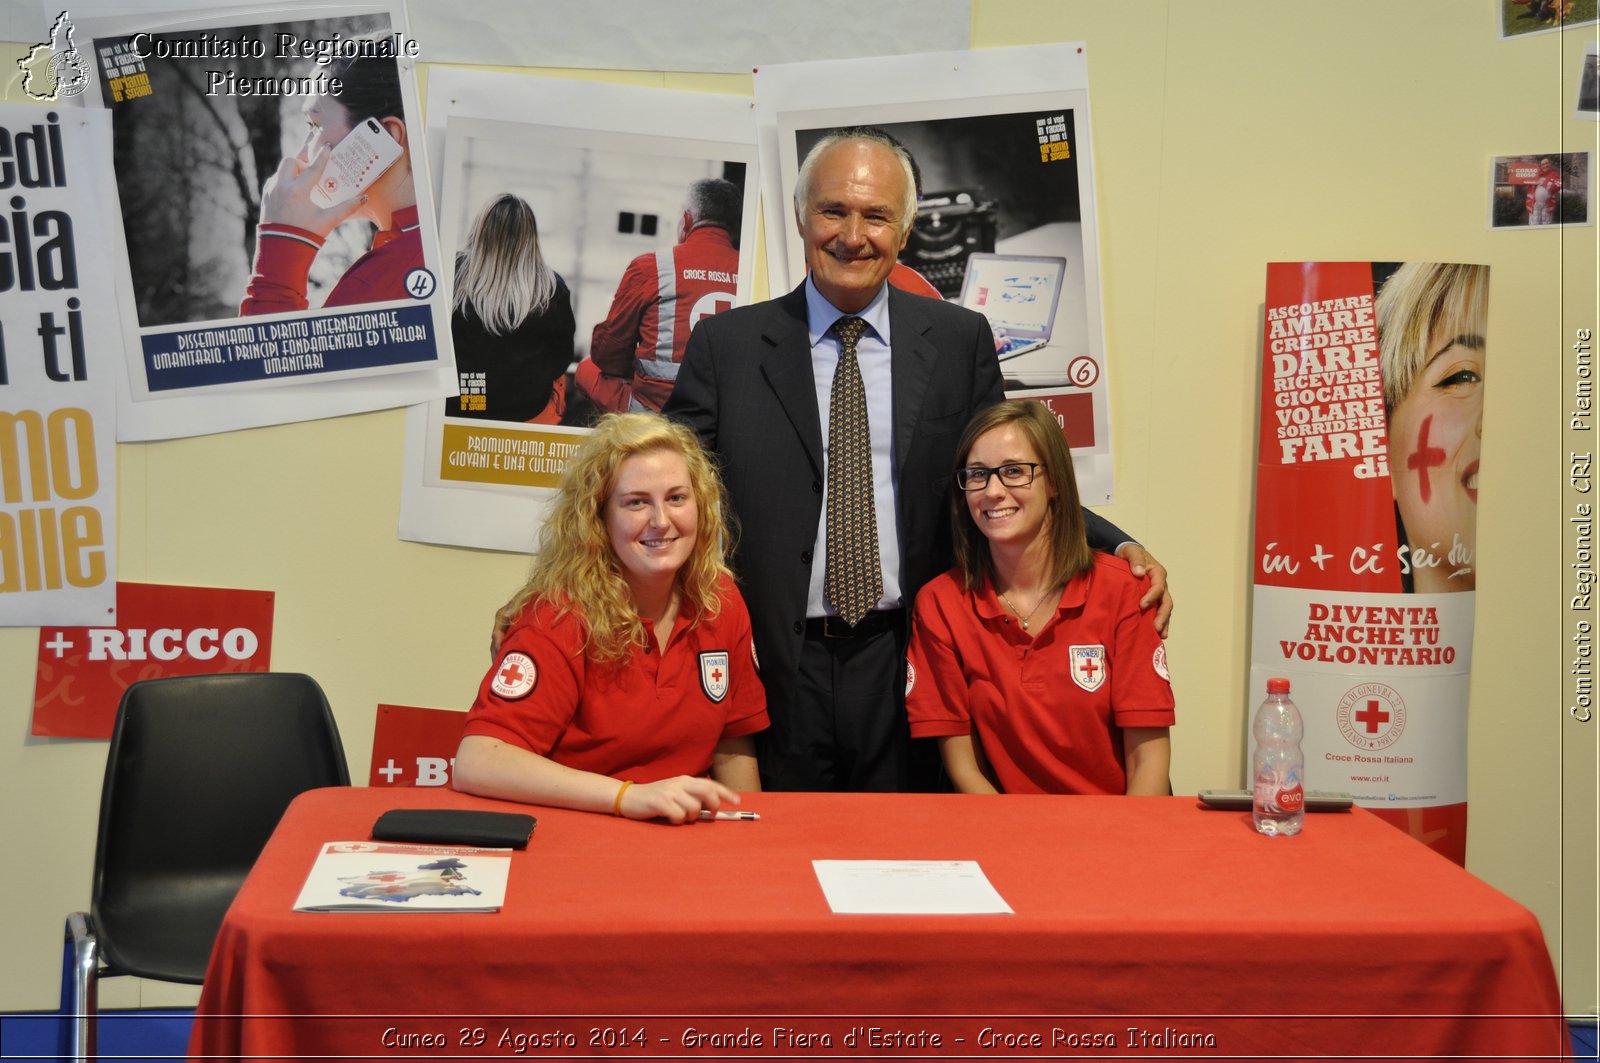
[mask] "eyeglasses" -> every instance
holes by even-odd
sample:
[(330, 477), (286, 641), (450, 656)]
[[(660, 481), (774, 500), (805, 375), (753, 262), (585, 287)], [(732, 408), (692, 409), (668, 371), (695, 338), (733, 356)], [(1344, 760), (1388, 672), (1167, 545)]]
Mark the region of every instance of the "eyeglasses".
[(1017, 462), (995, 467), (974, 466), (958, 469), (955, 474), (956, 483), (962, 490), (970, 492), (982, 490), (987, 487), (991, 475), (996, 475), (1005, 487), (1021, 487), (1031, 484), (1042, 464), (1031, 462)]

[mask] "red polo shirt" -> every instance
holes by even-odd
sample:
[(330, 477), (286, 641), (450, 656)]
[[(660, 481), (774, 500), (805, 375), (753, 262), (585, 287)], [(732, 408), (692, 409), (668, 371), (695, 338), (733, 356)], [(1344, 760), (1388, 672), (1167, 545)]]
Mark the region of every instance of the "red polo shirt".
[(1170, 726), (1175, 722), (1174, 701), (1166, 670), (1164, 646), (1151, 617), (1137, 606), (1146, 582), (1133, 577), (1126, 561), (1096, 552), (1093, 568), (1066, 584), (1054, 615), (1031, 641), (986, 582), (973, 592), (962, 591), (956, 571), (946, 572), (925, 586), (916, 599), (909, 653), (907, 709), (914, 738), (973, 734), (994, 770), (1001, 790), (1010, 793), (1121, 794), (1127, 790), (1121, 728)]
[(496, 663), (485, 677), (462, 733), (491, 737), (547, 757), (569, 767), (644, 783), (680, 775), (703, 776), (709, 771), (715, 746), (723, 739), (752, 734), (768, 727), (764, 691), (755, 669), (748, 612), (732, 582), (724, 582), (720, 615), (693, 625), (682, 615), (675, 622), (664, 653), (658, 652), (649, 620), (645, 622), (648, 641), (620, 664), (600, 664), (585, 657), (583, 623), (570, 613), (558, 620), (549, 603), (530, 604), (507, 632)]

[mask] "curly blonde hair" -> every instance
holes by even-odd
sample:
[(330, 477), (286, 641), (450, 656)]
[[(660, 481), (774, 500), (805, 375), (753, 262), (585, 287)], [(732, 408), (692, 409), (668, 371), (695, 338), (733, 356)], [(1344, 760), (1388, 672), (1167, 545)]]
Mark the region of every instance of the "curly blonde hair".
[(585, 623), (587, 655), (600, 662), (615, 663), (626, 659), (633, 646), (645, 646), (646, 632), (611, 544), (605, 521), (605, 506), (615, 488), (620, 467), (627, 458), (660, 450), (678, 454), (685, 461), (698, 518), (696, 539), (689, 558), (677, 575), (681, 596), (680, 612), (694, 623), (717, 615), (720, 608), (719, 583), (732, 575), (725, 561), (732, 535), (722, 484), (713, 464), (693, 432), (681, 424), (652, 413), (624, 413), (604, 415), (567, 467), (556, 500), (540, 532), (540, 544), (528, 580), (501, 612), (514, 617), (534, 601), (551, 604), (558, 616), (574, 613)]

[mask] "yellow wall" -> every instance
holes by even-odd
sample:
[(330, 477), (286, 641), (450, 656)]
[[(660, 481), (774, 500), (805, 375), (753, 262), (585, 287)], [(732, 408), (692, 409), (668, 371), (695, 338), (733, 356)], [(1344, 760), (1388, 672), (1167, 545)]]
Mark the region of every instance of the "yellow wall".
[[(1089, 49), (1118, 500), (1105, 514), (1139, 535), (1171, 569), (1179, 603), (1169, 648), (1180, 705), (1173, 775), (1178, 792), (1241, 784), (1246, 710), (1254, 428), (1264, 263), (1282, 259), (1449, 260), (1492, 264), (1491, 365), (1482, 462), (1476, 667), (1470, 708), (1470, 870), (1531, 908), (1545, 927), (1571, 1013), (1596, 1011), (1596, 729), (1566, 715), (1568, 656), (1565, 407), (1573, 330), (1597, 325), (1596, 228), (1490, 233), (1485, 220), (1491, 155), (1596, 149), (1597, 124), (1571, 120), (1579, 60), (1596, 27), (1500, 42), (1497, 3), (1454, 0), (1147, 0), (974, 0), (974, 47), (1084, 39)], [(488, 620), (526, 568), (520, 557), (402, 543), (396, 539), (403, 413), (388, 412), (180, 441), (119, 447), (121, 578), (277, 591), (273, 666), (316, 675), (336, 709), (354, 775), (364, 779), (378, 702), (464, 708), (485, 667)], [(104, 742), (28, 738), (36, 631), (0, 628), (0, 844), (13, 860), (0, 943), (0, 1011), (54, 1007), (64, 913), (87, 905)], [(187, 991), (116, 980), (105, 985), (105, 1007), (192, 1000)], [(748, 94), (748, 77), (617, 74), (615, 80)]]

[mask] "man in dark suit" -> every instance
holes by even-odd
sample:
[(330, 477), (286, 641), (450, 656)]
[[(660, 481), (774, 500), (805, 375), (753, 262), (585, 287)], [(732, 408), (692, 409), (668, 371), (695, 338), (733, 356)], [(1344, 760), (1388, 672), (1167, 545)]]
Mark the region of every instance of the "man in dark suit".
[[(738, 527), (733, 563), (750, 610), (772, 728), (757, 738), (763, 784), (770, 789), (884, 791), (927, 788), (937, 770), (933, 754), (912, 758), (904, 709), (906, 618), (918, 589), (952, 563), (948, 498), (958, 436), (974, 412), (1003, 398), (992, 334), (985, 317), (954, 305), (897, 291), (885, 283), (910, 232), (916, 208), (909, 154), (881, 130), (859, 128), (834, 132), (817, 143), (801, 167), (794, 205), (810, 277), (787, 296), (704, 319), (694, 330), (665, 413), (689, 423), (720, 462)], [(1109, 523), (1087, 512), (1091, 545), (1119, 553), (1153, 575), (1148, 603), (1161, 602), (1160, 627), (1170, 609), (1163, 567)]]

